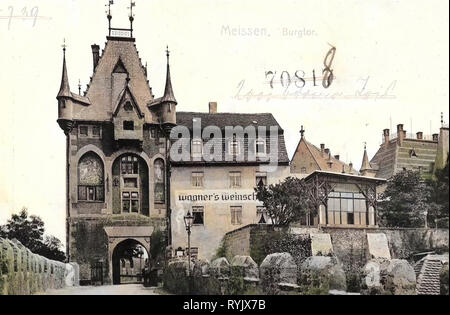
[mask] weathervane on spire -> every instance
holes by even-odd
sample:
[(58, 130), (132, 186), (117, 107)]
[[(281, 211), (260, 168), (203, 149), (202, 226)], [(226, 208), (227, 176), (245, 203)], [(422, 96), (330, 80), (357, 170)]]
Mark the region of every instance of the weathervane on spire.
[(133, 9), (134, 6), (135, 8), (136, 4), (133, 0), (130, 0), (130, 7), (127, 8), (130, 9), (130, 18), (134, 18)]
[(108, 0), (108, 4), (104, 6), (108, 6), (107, 16), (109, 25), (109, 35), (111, 35), (111, 21), (112, 17), (111, 12), (111, 5), (115, 4), (113, 0)]
[(135, 8), (136, 4), (133, 0), (130, 0), (130, 7), (127, 8), (130, 9), (130, 13), (129, 17), (130, 23), (131, 37), (133, 37), (133, 23), (134, 19), (133, 8), (134, 6)]
[(168, 45), (167, 44), (166, 49), (167, 62), (169, 65), (169, 61), (170, 53)]
[(63, 43), (61, 47), (63, 48), (63, 52), (64, 56), (65, 57), (67, 45), (66, 46), (66, 41), (64, 37), (63, 42)]

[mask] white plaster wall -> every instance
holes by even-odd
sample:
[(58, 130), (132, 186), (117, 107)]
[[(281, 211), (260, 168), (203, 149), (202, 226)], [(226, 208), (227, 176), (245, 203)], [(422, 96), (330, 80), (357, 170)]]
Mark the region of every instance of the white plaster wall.
[[(236, 193), (243, 193), (247, 194), (252, 193), (256, 183), (256, 173), (260, 171), (258, 166), (216, 166), (212, 167), (173, 167), (171, 179), (171, 201), (172, 215), (171, 220), (172, 226), (173, 248), (177, 249), (178, 247), (187, 248), (187, 234), (183, 218), (186, 213), (194, 206), (204, 206), (204, 226), (193, 226), (191, 237), (191, 247), (199, 247), (199, 258), (211, 260), (214, 256), (220, 244), (223, 237), (226, 233), (249, 224), (257, 223), (257, 218), (256, 207), (261, 203), (252, 201), (204, 202), (200, 201), (194, 202), (180, 202), (177, 197), (180, 192), (187, 191), (190, 193), (197, 190), (199, 194), (211, 192)], [(283, 180), (289, 176), (289, 166), (279, 166), (275, 172), (267, 173), (267, 180), (268, 184), (273, 184)], [(231, 225), (231, 213), (230, 206), (242, 206), (242, 225)], [(241, 171), (241, 188), (229, 188), (229, 172)], [(191, 184), (191, 172), (204, 172), (203, 188), (193, 188)]]

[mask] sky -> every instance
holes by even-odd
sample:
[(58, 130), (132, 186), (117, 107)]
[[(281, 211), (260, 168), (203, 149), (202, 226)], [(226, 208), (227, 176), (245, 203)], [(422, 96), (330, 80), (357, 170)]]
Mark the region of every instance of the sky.
[[(331, 0), (136, 0), (134, 33), (142, 63), (147, 62), (150, 84), (156, 97), (162, 96), (165, 80), (165, 49), (168, 44), (171, 52), (171, 75), (179, 111), (207, 111), (209, 101), (218, 102), (218, 112), (272, 113), (284, 130), (288, 153), (292, 156), (300, 137), (299, 130), (304, 125), (306, 139), (317, 146), (323, 143), (336, 155), (360, 168), (365, 142), (370, 156), (375, 154), (382, 140), (382, 130), (403, 123), (408, 133), (422, 131), (426, 134), (439, 133), (441, 111), (448, 124), (449, 83), (448, 16), (449, 2), (444, 0), (381, 0), (377, 1)], [(65, 136), (56, 123), (57, 115), (56, 97), (61, 79), (63, 39), (67, 45), (67, 65), (72, 92), (77, 92), (79, 79), (84, 90), (92, 73), (92, 55), (90, 46), (95, 43), (104, 48), (107, 33), (106, 0), (0, 0), (0, 90), (1, 94), (0, 113), (0, 225), (24, 206), (45, 221), (48, 233), (65, 241)], [(129, 0), (114, 0), (112, 26), (129, 28), (128, 13)], [(332, 47), (337, 48), (330, 66), (335, 77), (329, 88), (323, 88), (321, 79), (325, 57)], [(315, 71), (317, 87), (312, 80), (306, 80), (305, 88), (297, 77), (312, 78)]]

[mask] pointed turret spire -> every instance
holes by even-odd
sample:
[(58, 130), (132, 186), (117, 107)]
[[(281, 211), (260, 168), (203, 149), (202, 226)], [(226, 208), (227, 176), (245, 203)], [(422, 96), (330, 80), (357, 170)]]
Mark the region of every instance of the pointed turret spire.
[(367, 147), (366, 142), (364, 146), (364, 151), (362, 163), (361, 170), (360, 170), (361, 172), (368, 171), (372, 170), (372, 168), (369, 162), (367, 151)]
[(167, 60), (167, 69), (166, 82), (164, 95), (161, 100), (161, 102), (171, 102), (177, 104), (177, 102), (174, 95), (172, 87), (170, 72), (170, 65), (169, 60), (170, 52), (168, 49), (168, 45), (167, 48), (166, 52)]
[(64, 44), (62, 45), (63, 49), (63, 67), (61, 83), (59, 92), (57, 96), (58, 97), (71, 97), (71, 95), (68, 77), (66, 63), (66, 46), (65, 41), (64, 39)]

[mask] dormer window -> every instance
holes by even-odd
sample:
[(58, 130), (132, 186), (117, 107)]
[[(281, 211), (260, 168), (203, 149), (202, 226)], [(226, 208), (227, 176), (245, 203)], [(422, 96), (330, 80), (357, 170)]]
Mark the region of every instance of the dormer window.
[(203, 143), (201, 139), (193, 139), (192, 142), (192, 157), (196, 158), (200, 158), (202, 157), (203, 149)]
[(123, 130), (130, 131), (134, 131), (134, 121), (124, 121), (123, 124)]
[(256, 146), (256, 154), (259, 155), (265, 155), (266, 153), (266, 141), (262, 139), (258, 139), (255, 144)]
[(237, 141), (236, 136), (234, 136), (232, 141), (229, 144), (229, 154), (233, 156), (236, 156), (240, 154), (240, 144), (238, 140)]

